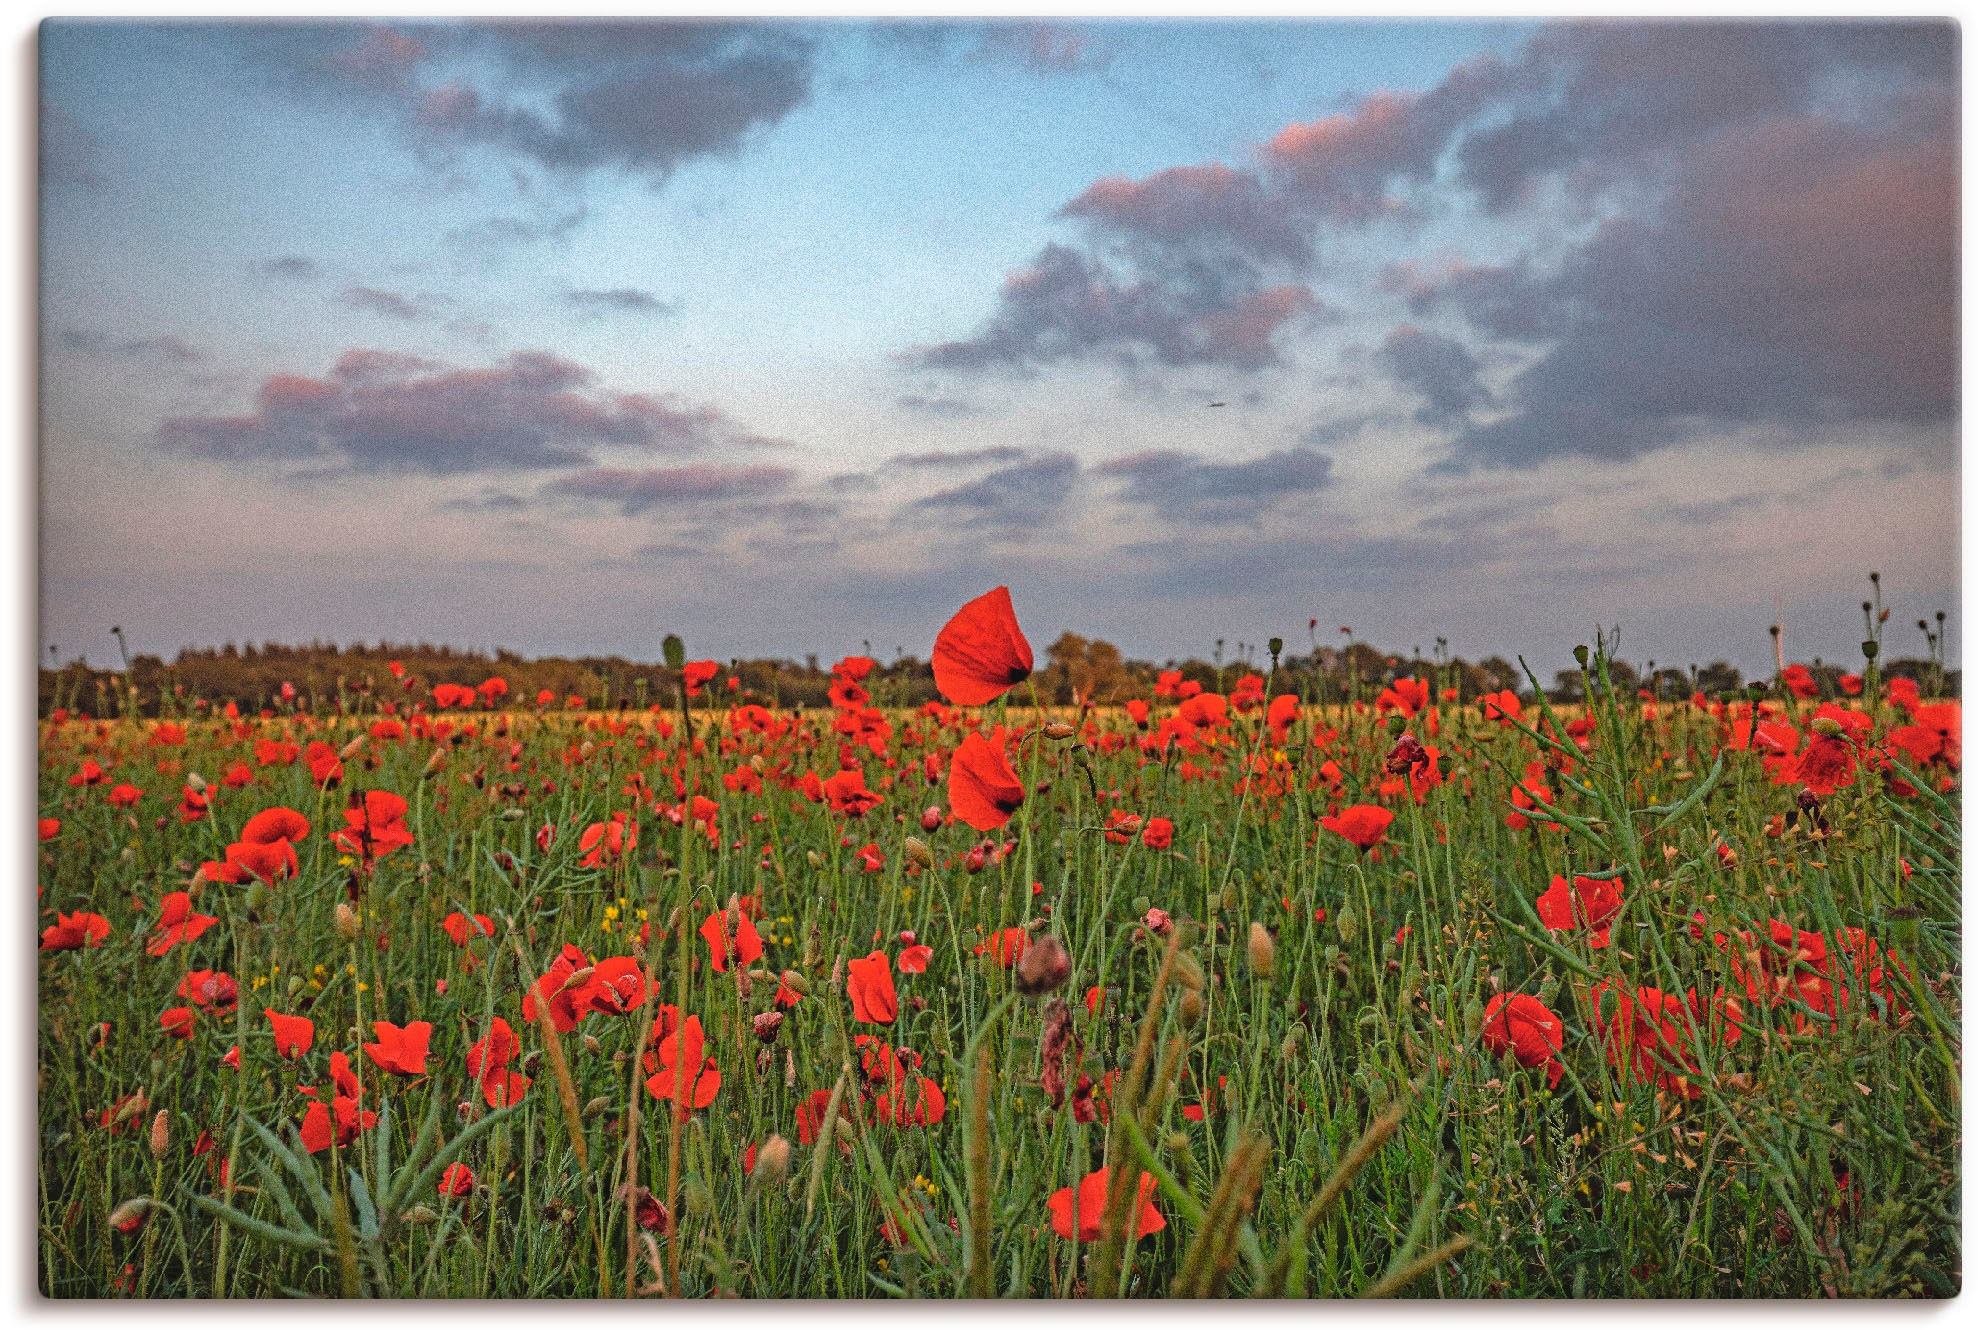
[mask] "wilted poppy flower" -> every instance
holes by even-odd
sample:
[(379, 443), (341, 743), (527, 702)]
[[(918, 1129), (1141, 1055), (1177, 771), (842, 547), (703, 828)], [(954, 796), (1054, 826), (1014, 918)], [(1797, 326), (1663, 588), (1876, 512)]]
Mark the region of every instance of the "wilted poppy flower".
[(182, 890), (164, 895), (160, 902), (159, 916), (146, 949), (148, 955), (163, 956), (181, 941), (192, 941), (218, 921), (216, 917), (199, 914), (191, 910), (191, 896)]
[(1007, 586), (999, 586), (964, 605), (939, 633), (932, 652), (932, 666), (937, 688), (950, 703), (967, 706), (987, 704), (1030, 676), (1034, 664), (1031, 648), (1016, 621)]
[(934, 952), (930, 946), (919, 944), (906, 946), (897, 957), (897, 966), (901, 974), (924, 973)]
[(1588, 945), (1596, 950), (1610, 945), (1609, 922), (1622, 910), (1623, 898), (1618, 881), (1575, 876), (1570, 887), (1563, 876), (1554, 875), (1548, 890), (1537, 899), (1536, 906), (1540, 919), (1548, 929), (1555, 931), (1581, 930), (1590, 934)]
[(79, 912), (75, 913), (58, 913), (56, 924), (44, 930), (39, 947), (40, 951), (56, 951), (100, 947), (111, 930), (108, 919), (93, 913)]
[(1341, 836), (1364, 852), (1382, 841), (1394, 815), (1390, 810), (1376, 805), (1361, 804), (1348, 807), (1335, 814), (1320, 818), (1321, 826)]
[(401, 1028), (389, 1022), (375, 1021), (373, 1026), (378, 1042), (362, 1044), (363, 1050), (379, 1068), (388, 1072), (410, 1076), (425, 1075), (432, 1025), (427, 1021), (414, 1021)]
[(883, 1024), (892, 1024), (898, 1015), (898, 1000), (890, 969), (890, 963), (884, 952), (874, 951), (862, 960), (853, 960), (847, 964), (847, 993), (851, 1000), (855, 1020)]
[[(1075, 1188), (1068, 1187), (1058, 1190), (1047, 1201), (1054, 1229), (1062, 1239), (1084, 1243), (1102, 1239), (1107, 1199), (1111, 1183), (1111, 1169), (1103, 1168), (1087, 1175)], [(1128, 1219), (1134, 1241), (1166, 1228), (1165, 1219), (1151, 1201), (1156, 1179), (1143, 1172), (1139, 1178), (1137, 1195), (1128, 1206)]]
[(286, 1015), (277, 1012), (272, 1008), (265, 1008), (264, 1012), (273, 1030), (276, 1053), (283, 1058), (298, 1058), (312, 1047), (315, 1030), (313, 1022), (308, 1017)]
[(1484, 1046), (1494, 1054), (1512, 1053), (1521, 1066), (1545, 1068), (1550, 1086), (1556, 1086), (1564, 1070), (1557, 1058), (1563, 1043), (1563, 1022), (1538, 999), (1529, 995), (1501, 993), (1493, 997), (1485, 1009), (1481, 1036)]
[(187, 999), (206, 1011), (216, 1014), (233, 1009), (237, 999), (237, 985), (230, 975), (208, 969), (190, 972), (182, 980), (176, 991), (177, 995)]
[(999, 725), (988, 739), (975, 731), (965, 737), (949, 765), (948, 786), (950, 804), (956, 817), (979, 832), (1004, 826), (1024, 801), (1026, 791), (1004, 753), (1005, 733)]

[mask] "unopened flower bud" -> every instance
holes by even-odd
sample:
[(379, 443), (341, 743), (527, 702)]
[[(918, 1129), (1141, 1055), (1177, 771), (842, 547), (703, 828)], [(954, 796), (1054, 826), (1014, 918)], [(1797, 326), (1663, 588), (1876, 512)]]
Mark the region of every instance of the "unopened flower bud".
[(197, 793), (203, 794), (208, 789), (206, 780), (196, 771), (187, 772), (185, 781), (186, 785)]
[(346, 744), (339, 752), (339, 759), (347, 761), (355, 757), (362, 749), (366, 741), (367, 735), (359, 734)]
[(155, 1160), (162, 1157), (170, 1147), (169, 1110), (160, 1109), (153, 1118), (148, 1142), (150, 1151)]
[(422, 1226), (432, 1224), (439, 1219), (438, 1214), (424, 1204), (416, 1204), (400, 1215), (401, 1223), (410, 1226)]
[(945, 819), (941, 808), (936, 804), (924, 810), (920, 819), (920, 824), (923, 830), (930, 831), (938, 830), (942, 825)]
[(572, 972), (560, 987), (559, 992), (568, 992), (581, 986), (588, 981), (594, 972), (596, 966), (586, 966)]
[(755, 1015), (752, 1019), (752, 1028), (755, 1035), (760, 1041), (766, 1044), (773, 1042), (777, 1037), (779, 1030), (785, 1019), (784, 1013), (772, 1010)]
[(152, 1199), (148, 1197), (138, 1197), (124, 1201), (112, 1211), (108, 1221), (111, 1227), (124, 1234), (133, 1234), (141, 1230), (147, 1221), (153, 1205)]
[(346, 940), (356, 940), (360, 934), (360, 923), (358, 913), (346, 902), (338, 902), (334, 913), (336, 932)]
[(917, 837), (907, 836), (904, 842), (905, 858), (909, 864), (918, 866), (924, 870), (933, 868), (935, 861), (931, 848)]
[(1052, 721), (1045, 724), (1042, 728), (1042, 733), (1047, 739), (1058, 740), (1068, 739), (1077, 733), (1076, 726), (1068, 722), (1062, 721)]
[(425, 764), (422, 773), (423, 777), (434, 777), (444, 770), (448, 762), (448, 750), (444, 748), (436, 748)]
[(757, 1152), (756, 1166), (751, 1175), (752, 1180), (766, 1188), (778, 1186), (787, 1174), (791, 1153), (789, 1142), (779, 1134), (772, 1134)]
[(1034, 995), (1055, 990), (1064, 985), (1071, 973), (1071, 958), (1061, 942), (1053, 934), (1045, 934), (1032, 940), (1017, 963), (1015, 973), (1015, 986), (1020, 993)]
[(587, 1119), (594, 1118), (610, 1107), (612, 1101), (609, 1096), (600, 1095), (589, 1100), (582, 1109), (582, 1116)]
[(1184, 1028), (1193, 1028), (1200, 1020), (1203, 1013), (1203, 999), (1198, 991), (1191, 989), (1184, 993), (1179, 1008), (1179, 1017)]
[(1842, 724), (1830, 716), (1821, 716), (1815, 718), (1811, 723), (1812, 730), (1817, 734), (1830, 737), (1840, 734), (1843, 729)]
[(1247, 946), (1249, 967), (1256, 976), (1266, 980), (1270, 978), (1274, 967), (1275, 949), (1274, 940), (1268, 930), (1259, 922), (1253, 922), (1250, 927)]
[(582, 1037), (585, 1050), (588, 1054), (597, 1055), (601, 1050), (601, 1045), (594, 1035), (586, 1032)]

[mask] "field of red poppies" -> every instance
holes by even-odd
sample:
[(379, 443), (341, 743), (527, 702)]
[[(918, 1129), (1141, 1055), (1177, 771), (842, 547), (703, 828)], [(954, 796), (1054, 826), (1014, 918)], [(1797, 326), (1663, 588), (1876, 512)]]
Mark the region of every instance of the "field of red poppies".
[(1582, 652), (1584, 700), (1565, 707), (1527, 686), (1472, 696), (1446, 677), (1387, 677), (1332, 697), (1291, 688), (1272, 663), (1217, 690), (1176, 674), (1102, 707), (1042, 707), (1011, 596), (1001, 587), (957, 610), (932, 641), (939, 702), (895, 706), (866, 657), (836, 663), (828, 710), (778, 707), (671, 647), (662, 702), (635, 708), (408, 673), (361, 697), (91, 697), (42, 718), (39, 805), (38, 1272), (50, 1297), (277, 1297), (1948, 1296), (1960, 1287), (1960, 708), (1868, 667), (1832, 688), (1801, 665), (1737, 695), (1654, 696), (1614, 685), (1605, 648)]

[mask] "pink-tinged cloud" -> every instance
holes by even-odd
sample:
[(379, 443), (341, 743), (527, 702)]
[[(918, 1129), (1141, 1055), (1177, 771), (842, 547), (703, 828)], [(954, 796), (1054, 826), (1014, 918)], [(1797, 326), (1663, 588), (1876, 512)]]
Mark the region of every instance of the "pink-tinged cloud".
[(784, 492), (798, 475), (793, 468), (767, 465), (738, 465), (703, 463), (668, 468), (640, 469), (609, 467), (591, 469), (557, 480), (544, 488), (547, 493), (616, 505), (624, 516), (634, 516), (657, 509), (690, 508), (720, 501), (762, 498)]
[(487, 368), (454, 368), (426, 358), (368, 349), (346, 351), (326, 378), (284, 373), (269, 375), (257, 392), (254, 412), (232, 417), (182, 417), (166, 421), (158, 433), (163, 444), (215, 460), (246, 462), (308, 462), (380, 470), (440, 473), (592, 466), (601, 447), (672, 453), (770, 445), (775, 442), (739, 428), (717, 408), (683, 403), (670, 395), (611, 391), (598, 385), (591, 370), (546, 352), (518, 352)]

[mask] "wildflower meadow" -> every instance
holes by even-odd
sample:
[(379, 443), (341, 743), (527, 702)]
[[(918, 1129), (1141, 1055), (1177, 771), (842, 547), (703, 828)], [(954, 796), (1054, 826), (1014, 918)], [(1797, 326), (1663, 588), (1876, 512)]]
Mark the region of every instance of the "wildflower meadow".
[(1942, 681), (1884, 674), (1873, 614), (1858, 673), (1793, 664), (1749, 688), (1646, 686), (1602, 634), (1561, 689), (1429, 663), (1339, 676), (1295, 667), (1279, 639), (1237, 668), (1175, 670), (1064, 700), (1041, 691), (1019, 587), (926, 609), (931, 699), (866, 655), (837, 660), (822, 704), (799, 705), (668, 639), (663, 663), (585, 695), (407, 669), (233, 696), (117, 674), (93, 691), (45, 674), (38, 805), (37, 1264), (49, 1298), (1948, 1297), (1960, 1289), (1960, 707)]

